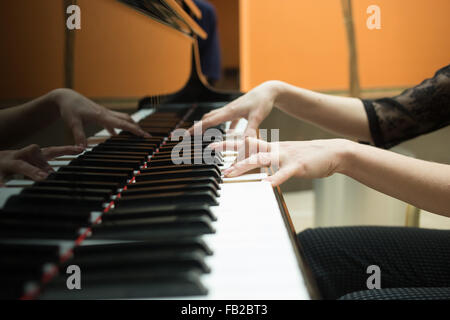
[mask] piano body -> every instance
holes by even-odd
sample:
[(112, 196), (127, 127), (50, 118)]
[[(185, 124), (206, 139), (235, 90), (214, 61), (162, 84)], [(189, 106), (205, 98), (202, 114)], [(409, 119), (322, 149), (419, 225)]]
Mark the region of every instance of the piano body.
[[(58, 158), (51, 163), (57, 171), (46, 180), (35, 183), (24, 180), (11, 180), (0, 191), (0, 280), (2, 284), (0, 299), (117, 299), (144, 298), (221, 299), (308, 299), (316, 295), (307, 267), (303, 264), (294, 229), (279, 189), (262, 180), (268, 173), (254, 173), (235, 178), (223, 178), (220, 171), (234, 161), (236, 155), (231, 152), (212, 154), (214, 164), (174, 165), (169, 155), (176, 144), (168, 138), (174, 129), (189, 127), (205, 113), (222, 106), (240, 94), (219, 92), (207, 86), (199, 68), (198, 52), (194, 40), (191, 78), (184, 88), (175, 94), (160, 98), (150, 97), (142, 99), (137, 112), (132, 116), (153, 137), (146, 139), (136, 137), (125, 131), (111, 138), (105, 129), (89, 139), (90, 147), (80, 156)], [(134, 9), (193, 37), (202, 36), (202, 31), (174, 0), (120, 0)], [(81, 273), (81, 290), (68, 288), (68, 266), (79, 266)], [(201, 152), (208, 145), (191, 143), (192, 150)], [(234, 133), (242, 133), (246, 123), (242, 119)], [(226, 124), (218, 128), (227, 139)], [(196, 151), (184, 156), (195, 158)]]

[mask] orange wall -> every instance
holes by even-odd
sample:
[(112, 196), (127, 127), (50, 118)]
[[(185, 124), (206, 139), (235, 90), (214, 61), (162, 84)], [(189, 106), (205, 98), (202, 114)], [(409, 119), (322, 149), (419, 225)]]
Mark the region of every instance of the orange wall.
[[(309, 1), (305, 0), (240, 0), (241, 48), (241, 85), (243, 90), (248, 90), (262, 82), (271, 79), (279, 79), (307, 88), (323, 90), (342, 90), (348, 88), (348, 78), (347, 45), (340, 0)], [(450, 11), (450, 1), (446, 0), (359, 0), (353, 1), (361, 84), (363, 88), (411, 86), (430, 76), (440, 67), (450, 63), (450, 21), (447, 16)], [(382, 30), (368, 30), (366, 26), (366, 8), (373, 4), (380, 5)]]
[(216, 8), (218, 19), (218, 28), (221, 47), (222, 62), (223, 68), (238, 68), (239, 66), (239, 0), (209, 0)]

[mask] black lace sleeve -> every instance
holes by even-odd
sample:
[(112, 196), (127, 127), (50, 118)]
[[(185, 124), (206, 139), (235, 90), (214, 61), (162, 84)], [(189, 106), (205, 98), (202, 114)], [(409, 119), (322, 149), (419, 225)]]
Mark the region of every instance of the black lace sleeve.
[(384, 148), (390, 148), (402, 142), (446, 126), (450, 124), (450, 65), (438, 70), (433, 78), (425, 80), (417, 86), (406, 90), (399, 95), (391, 98), (385, 98), (374, 100), (362, 100), (368, 117), (371, 134), (375, 145)]

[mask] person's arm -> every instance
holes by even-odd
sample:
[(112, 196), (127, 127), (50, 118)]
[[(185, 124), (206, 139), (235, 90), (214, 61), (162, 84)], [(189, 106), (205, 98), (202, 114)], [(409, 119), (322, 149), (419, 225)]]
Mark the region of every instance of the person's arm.
[(19, 106), (7, 108), (0, 111), (0, 147), (5, 148), (13, 145), (25, 137), (30, 135), (47, 126), (60, 117), (69, 126), (74, 136), (75, 143), (78, 145), (86, 146), (86, 139), (83, 127), (84, 122), (90, 122), (95, 123), (104, 127), (113, 135), (115, 128), (122, 129), (133, 133), (139, 136), (149, 136), (133, 121), (129, 115), (109, 110), (95, 103), (91, 100), (72, 90), (68, 89), (56, 89), (43, 96)]
[(344, 136), (367, 142), (371, 142), (371, 136), (368, 123), (367, 115), (361, 100), (356, 98), (342, 97), (319, 93), (309, 90), (297, 87), (281, 82), (276, 82), (274, 90), (276, 91), (274, 102), (276, 107), (285, 112), (301, 120), (314, 124), (327, 130), (338, 134)]
[[(247, 158), (238, 162), (224, 172), (226, 177), (234, 177), (255, 168), (262, 167), (274, 166), (279, 168), (275, 174), (267, 179), (274, 186), (279, 185), (293, 176), (311, 179), (327, 177), (337, 173), (346, 175), (376, 190), (414, 205), (425, 210), (450, 217), (450, 165), (441, 164), (419, 160), (374, 147), (342, 139), (337, 139), (291, 142), (282, 142), (270, 143), (248, 137), (245, 141), (228, 141), (212, 144), (211, 148), (218, 150), (239, 150), (239, 154), (244, 154)], [(259, 150), (251, 155), (245, 151)]]
[(191, 134), (200, 127), (203, 131), (226, 121), (232, 121), (231, 129), (235, 126), (240, 118), (245, 118), (249, 121), (245, 134), (247, 136), (256, 137), (257, 130), (260, 124), (267, 116), (274, 106), (297, 118), (317, 125), (327, 130), (349, 137), (370, 142), (371, 139), (367, 116), (362, 101), (355, 98), (342, 97), (323, 94), (296, 87), (280, 81), (268, 81), (220, 109), (215, 110), (205, 115), (202, 120), (189, 130)]
[(299, 119), (312, 123), (335, 133), (362, 141), (371, 142), (378, 147), (389, 148), (397, 144), (420, 135), (436, 130), (450, 123), (450, 66), (446, 66), (436, 72), (434, 76), (394, 97), (371, 100), (342, 97), (323, 94), (300, 88), (278, 81), (271, 81), (264, 83), (222, 108), (213, 111), (205, 115), (202, 120), (189, 130), (191, 134), (200, 126), (203, 131), (226, 121), (232, 121), (232, 128), (240, 118), (245, 118), (249, 121), (245, 135), (255, 137), (259, 125), (270, 112), (274, 105), (285, 112)]
[(351, 146), (343, 158), (339, 172), (344, 174), (376, 190), (411, 204), (419, 208), (438, 214), (450, 217), (450, 165), (443, 164), (420, 160), (405, 156), (378, 148), (351, 142)]

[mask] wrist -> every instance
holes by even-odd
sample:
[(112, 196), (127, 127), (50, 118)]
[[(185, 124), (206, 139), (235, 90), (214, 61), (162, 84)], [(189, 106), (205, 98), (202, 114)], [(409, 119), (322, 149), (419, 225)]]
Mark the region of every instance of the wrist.
[(265, 91), (269, 94), (270, 98), (275, 106), (281, 94), (282, 94), (285, 83), (281, 81), (276, 80), (272, 80), (264, 83), (263, 86), (265, 86)]
[(68, 90), (66, 89), (54, 89), (47, 94), (47, 100), (49, 108), (51, 108), (52, 112), (53, 113), (59, 116), (60, 114), (60, 107), (64, 94), (64, 90)]
[(345, 175), (349, 175), (354, 167), (356, 158), (359, 151), (359, 144), (353, 141), (348, 140), (344, 139), (338, 139), (337, 151), (337, 163), (335, 173), (340, 173)]

